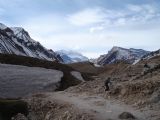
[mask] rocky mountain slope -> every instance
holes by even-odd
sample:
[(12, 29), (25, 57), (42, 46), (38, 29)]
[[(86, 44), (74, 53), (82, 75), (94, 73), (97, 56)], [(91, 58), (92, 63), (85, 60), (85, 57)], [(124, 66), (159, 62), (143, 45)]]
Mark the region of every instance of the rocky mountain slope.
[(30, 37), (29, 33), (22, 28), (18, 27), (12, 27), (10, 28), (1, 23), (0, 24), (0, 53), (7, 54), (13, 54), (25, 56), (33, 57), (41, 59), (43, 59), (51, 61), (57, 60), (62, 62), (62, 60), (60, 56), (51, 50), (49, 50), (44, 47), (38, 42), (37, 42)]
[(100, 56), (96, 61), (96, 63), (100, 65), (104, 65), (118, 62), (119, 61), (124, 61), (128, 63), (133, 63), (137, 60), (140, 59), (140, 58), (150, 52), (140, 49), (135, 49), (131, 48), (129, 49), (118, 47), (113, 47), (107, 54), (103, 55)]
[(141, 58), (142, 60), (147, 59), (148, 59), (152, 58), (156, 56), (160, 56), (160, 49), (149, 53), (145, 55)]
[(60, 50), (55, 52), (58, 53), (63, 60), (65, 64), (66, 62), (67, 64), (70, 63), (74, 63), (79, 62), (88, 61), (88, 58), (79, 53), (74, 51), (71, 51), (67, 50), (69, 51), (65, 50)]

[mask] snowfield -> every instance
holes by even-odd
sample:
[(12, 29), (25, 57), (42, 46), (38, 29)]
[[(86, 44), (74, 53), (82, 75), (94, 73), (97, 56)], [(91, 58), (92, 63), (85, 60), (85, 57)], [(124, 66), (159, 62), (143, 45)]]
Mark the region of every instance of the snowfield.
[(36, 92), (47, 91), (53, 91), (58, 87), (62, 77), (63, 77), (63, 72), (57, 70), (41, 68), (37, 67), (30, 67), (15, 65), (0, 64), (0, 98), (9, 98), (18, 97), (22, 97), (29, 94)]

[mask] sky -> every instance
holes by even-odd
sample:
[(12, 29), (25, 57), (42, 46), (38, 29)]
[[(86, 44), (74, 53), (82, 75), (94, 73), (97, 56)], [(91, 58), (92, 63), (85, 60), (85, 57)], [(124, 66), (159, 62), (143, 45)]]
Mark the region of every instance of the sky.
[(160, 48), (160, 0), (0, 0), (0, 22), (8, 26), (13, 27), (15, 26), (22, 27), (29, 32), (30, 35), (34, 40), (38, 41), (47, 48), (55, 51), (63, 49), (66, 50), (73, 50), (81, 53), (86, 56), (90, 58), (95, 58), (102, 54), (106, 54), (113, 46), (118, 46), (128, 48), (138, 48), (152, 51)]

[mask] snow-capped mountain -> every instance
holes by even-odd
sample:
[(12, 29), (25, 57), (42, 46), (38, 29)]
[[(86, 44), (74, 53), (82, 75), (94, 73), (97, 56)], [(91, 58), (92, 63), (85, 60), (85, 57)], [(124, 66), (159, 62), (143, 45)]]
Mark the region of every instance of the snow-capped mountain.
[(51, 50), (49, 50), (44, 47), (38, 42), (37, 42), (30, 37), (29, 33), (22, 28), (18, 27), (12, 27), (10, 28), (1, 23), (0, 24), (0, 53), (9, 54), (13, 54), (25, 56), (33, 57), (41, 59), (43, 59), (51, 61), (55, 60), (62, 61), (61, 57), (57, 54)]
[(74, 51), (64, 50), (60, 50), (55, 52), (60, 55), (64, 62), (65, 63), (72, 63), (79, 62), (88, 61), (88, 58), (79, 53)]
[(142, 60), (147, 59), (148, 59), (152, 58), (156, 56), (160, 56), (160, 48), (159, 50), (151, 52), (145, 55), (141, 58)]
[(7, 26), (3, 25), (5, 24), (0, 23), (0, 29), (3, 30), (7, 28)]
[(125, 61), (129, 63), (133, 63), (137, 60), (140, 59), (140, 58), (150, 52), (140, 49), (135, 49), (131, 48), (129, 49), (118, 47), (113, 47), (108, 53), (108, 54), (101, 55), (97, 60), (96, 63), (100, 65), (103, 65), (107, 64), (116, 63), (118, 61)]

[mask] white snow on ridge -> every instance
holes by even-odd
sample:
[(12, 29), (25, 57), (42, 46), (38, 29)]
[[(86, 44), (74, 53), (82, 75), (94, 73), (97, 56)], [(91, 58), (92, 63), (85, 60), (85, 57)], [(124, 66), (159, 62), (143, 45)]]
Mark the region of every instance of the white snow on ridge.
[(95, 63), (102, 65), (113, 63), (114, 63), (120, 60), (121, 61), (125, 61), (129, 63), (136, 64), (136, 63), (133, 62), (139, 62), (135, 60), (138, 60), (142, 58), (142, 57), (148, 53), (150, 52), (148, 51), (146, 51), (142, 49), (136, 49), (132, 48), (128, 49), (120, 47), (114, 46), (108, 53), (108, 54), (101, 55), (96, 61)]
[(35, 41), (29, 36), (28, 32), (23, 29), (24, 28), (18, 27), (12, 27), (10, 28), (18, 38), (22, 39), (26, 42), (36, 43), (36, 41)]
[(126, 58), (128, 59), (132, 57), (129, 51), (129, 50), (123, 48), (117, 47), (113, 47), (111, 51), (112, 53), (118, 51), (117, 59), (119, 59), (119, 60), (123, 58), (124, 58), (125, 55), (125, 59)]
[(139, 59), (135, 60), (133, 64), (131, 65), (135, 65), (142, 59)]
[(58, 53), (61, 57), (65, 63), (72, 63), (79, 62), (88, 61), (89, 59), (81, 54), (75, 51), (71, 50), (60, 50), (55, 52)]
[[(20, 27), (8, 27), (3, 24), (0, 23), (0, 29), (2, 34), (0, 36), (0, 53), (9, 54), (13, 54), (25, 56), (37, 58), (46, 60), (50, 61), (54, 61), (58, 59), (61, 63), (61, 61), (60, 57), (57, 57), (56, 53), (52, 52), (44, 47), (38, 42), (37, 42), (31, 38), (28, 32), (24, 29)], [(7, 28), (9, 29), (5, 30), (3, 30)]]
[(82, 76), (80, 72), (74, 71), (72, 71), (71, 74), (73, 76), (79, 80), (81, 81), (85, 81)]
[(94, 62), (94, 66), (97, 67), (101, 67), (101, 65), (99, 65), (95, 63)]

